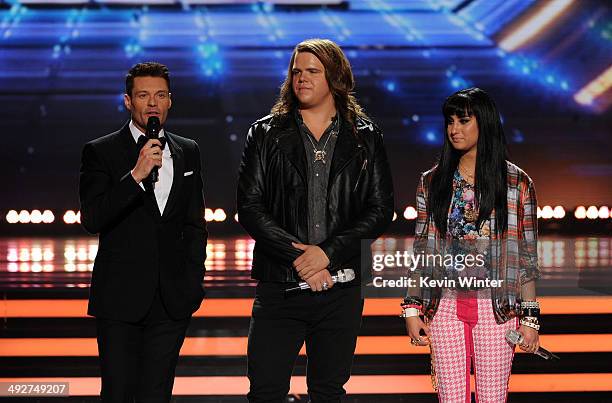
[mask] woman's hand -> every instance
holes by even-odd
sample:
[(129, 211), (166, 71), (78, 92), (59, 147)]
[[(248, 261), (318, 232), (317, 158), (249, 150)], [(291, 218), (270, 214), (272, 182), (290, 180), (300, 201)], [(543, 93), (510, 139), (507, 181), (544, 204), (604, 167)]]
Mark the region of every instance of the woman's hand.
[[(411, 344), (418, 346), (424, 346), (430, 344), (430, 332), (429, 328), (418, 315), (413, 317), (406, 318), (406, 326), (408, 334), (411, 338)], [(425, 332), (426, 336), (421, 336), (420, 333), (421, 329)]]
[(527, 326), (521, 325), (518, 331), (523, 337), (523, 341), (519, 346), (522, 350), (526, 352), (533, 353), (539, 348), (539, 336), (538, 332), (534, 329)]

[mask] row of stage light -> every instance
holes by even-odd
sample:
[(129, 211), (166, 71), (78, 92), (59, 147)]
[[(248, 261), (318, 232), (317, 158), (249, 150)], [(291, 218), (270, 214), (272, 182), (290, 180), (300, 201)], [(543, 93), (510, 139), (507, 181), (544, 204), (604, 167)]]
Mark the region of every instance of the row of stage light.
[[(37, 209), (29, 211), (24, 209), (19, 211), (15, 210), (9, 210), (5, 217), (6, 222), (10, 224), (50, 224), (55, 222), (55, 214), (49, 209), (41, 211)], [(580, 220), (585, 219), (594, 220), (598, 219), (605, 220), (612, 218), (612, 207), (606, 206), (579, 206), (574, 209), (573, 213), (575, 218)], [(544, 220), (555, 219), (563, 219), (566, 215), (566, 209), (561, 206), (552, 207), (547, 205), (537, 208), (537, 217)], [(210, 209), (212, 208), (205, 208), (205, 220), (208, 222), (223, 222), (227, 220), (228, 213), (222, 208)], [(81, 224), (81, 211), (67, 210), (62, 215), (63, 222), (66, 224)], [(402, 215), (405, 220), (415, 220), (417, 217), (417, 212), (414, 206), (407, 206)], [(238, 214), (234, 214), (234, 220), (238, 223)], [(398, 218), (398, 214), (394, 213), (393, 221)]]

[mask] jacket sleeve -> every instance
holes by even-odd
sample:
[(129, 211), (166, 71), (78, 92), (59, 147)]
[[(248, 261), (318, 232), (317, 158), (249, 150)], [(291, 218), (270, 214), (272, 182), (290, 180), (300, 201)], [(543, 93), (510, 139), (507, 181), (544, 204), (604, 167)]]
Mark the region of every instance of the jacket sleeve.
[(521, 191), (521, 206), (518, 213), (518, 219), (522, 228), (522, 232), (519, 247), (520, 274), (521, 284), (527, 283), (540, 277), (540, 273), (538, 265), (537, 238), (538, 238), (537, 217), (537, 199), (533, 182), (530, 178), (528, 184)]
[(205, 207), (205, 201), (203, 191), (203, 184), (201, 168), (201, 158), (198, 145), (194, 141), (194, 160), (196, 161), (191, 199), (188, 204), (188, 208), (183, 225), (183, 234), (187, 257), (187, 266), (191, 271), (192, 275), (202, 282), (205, 274), (206, 246), (208, 234), (204, 217)]
[(246, 138), (246, 142), (239, 171), (237, 194), (237, 208), (240, 223), (249, 234), (257, 243), (257, 247), (265, 254), (287, 266), (291, 266), (293, 261), (303, 253), (292, 246), (291, 242), (300, 243), (299, 239), (282, 228), (270, 213), (265, 204), (265, 173), (259, 147), (257, 143), (255, 126), (251, 126)]
[(368, 197), (365, 201), (361, 215), (354, 220), (351, 225), (333, 234), (318, 245), (326, 254), (330, 261), (330, 268), (334, 269), (359, 255), (361, 251), (361, 240), (373, 240), (379, 237), (385, 230), (392, 220), (394, 211), (394, 197), (391, 173), (383, 143), (381, 134), (377, 131), (375, 135), (371, 177), (369, 181)]
[(82, 225), (89, 232), (94, 234), (100, 232), (119, 217), (122, 212), (133, 202), (136, 197), (145, 191), (136, 183), (129, 171), (122, 177), (118, 183), (113, 183), (110, 170), (101, 157), (95, 144), (89, 143), (83, 147), (79, 183), (79, 193)]

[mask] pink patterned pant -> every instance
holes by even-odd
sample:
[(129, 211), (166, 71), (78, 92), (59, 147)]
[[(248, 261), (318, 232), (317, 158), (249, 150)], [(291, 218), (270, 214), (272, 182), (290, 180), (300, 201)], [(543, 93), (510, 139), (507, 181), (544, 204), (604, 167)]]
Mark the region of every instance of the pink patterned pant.
[(430, 325), (432, 340), (432, 351), (438, 389), (438, 396), (441, 403), (470, 403), (470, 369), (473, 364), (475, 380), (475, 397), (477, 403), (506, 403), (508, 386), (513, 359), (514, 347), (504, 339), (507, 329), (517, 329), (517, 320), (513, 319), (501, 325), (496, 323), (494, 316), (489, 292), (485, 290), (467, 293), (445, 290), (437, 311)]

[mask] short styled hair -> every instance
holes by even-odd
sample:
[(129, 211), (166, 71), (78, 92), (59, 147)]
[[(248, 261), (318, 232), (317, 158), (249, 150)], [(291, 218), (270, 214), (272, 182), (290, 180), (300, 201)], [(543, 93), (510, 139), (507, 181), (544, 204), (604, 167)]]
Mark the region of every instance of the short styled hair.
[(126, 76), (125, 85), (126, 94), (131, 96), (134, 84), (134, 77), (160, 77), (165, 79), (169, 88), (170, 88), (169, 69), (164, 65), (160, 63), (156, 62), (143, 62), (135, 65), (129, 70)]

